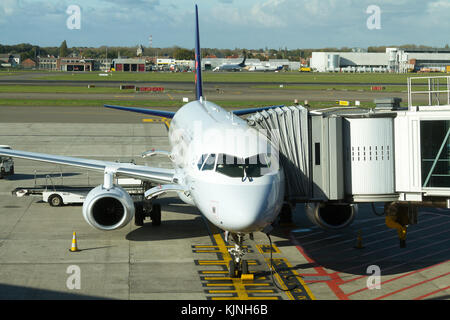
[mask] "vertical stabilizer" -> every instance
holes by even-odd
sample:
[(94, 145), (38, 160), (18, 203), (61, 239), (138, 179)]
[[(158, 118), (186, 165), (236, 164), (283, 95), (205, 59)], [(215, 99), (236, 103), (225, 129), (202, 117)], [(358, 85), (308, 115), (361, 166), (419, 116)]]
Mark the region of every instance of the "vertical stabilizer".
[(196, 4), (195, 6), (196, 20), (196, 33), (195, 54), (195, 79), (196, 95), (196, 99), (199, 100), (203, 97), (202, 86), (202, 80), (201, 59), (201, 55), (200, 40), (199, 31), (198, 12), (198, 8)]

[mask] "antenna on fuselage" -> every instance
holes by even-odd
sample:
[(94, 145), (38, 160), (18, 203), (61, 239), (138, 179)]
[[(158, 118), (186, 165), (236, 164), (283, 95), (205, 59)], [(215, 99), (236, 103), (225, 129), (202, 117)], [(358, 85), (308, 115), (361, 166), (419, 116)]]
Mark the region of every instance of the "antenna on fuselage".
[(204, 98), (203, 99), (202, 82), (202, 75), (201, 56), (200, 39), (199, 32), (198, 11), (198, 7), (199, 6), (195, 5), (196, 21), (196, 30), (195, 51), (195, 79), (196, 95), (196, 99), (200, 101), (201, 102), (203, 102)]

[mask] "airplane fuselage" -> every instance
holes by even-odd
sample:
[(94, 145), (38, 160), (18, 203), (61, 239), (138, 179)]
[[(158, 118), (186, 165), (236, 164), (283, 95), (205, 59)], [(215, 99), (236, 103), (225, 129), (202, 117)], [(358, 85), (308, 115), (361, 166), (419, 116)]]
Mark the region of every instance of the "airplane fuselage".
[[(274, 221), (281, 208), (284, 192), (284, 175), (282, 170), (278, 165), (278, 150), (267, 138), (254, 129), (248, 126), (245, 121), (211, 102), (205, 101), (194, 101), (185, 105), (177, 112), (172, 120), (169, 132), (169, 141), (172, 147), (171, 156), (176, 172), (175, 176), (179, 183), (187, 187), (189, 193), (179, 193), (181, 200), (196, 206), (209, 221), (218, 227), (227, 231), (245, 233), (259, 231)], [(270, 160), (261, 160), (263, 157)]]

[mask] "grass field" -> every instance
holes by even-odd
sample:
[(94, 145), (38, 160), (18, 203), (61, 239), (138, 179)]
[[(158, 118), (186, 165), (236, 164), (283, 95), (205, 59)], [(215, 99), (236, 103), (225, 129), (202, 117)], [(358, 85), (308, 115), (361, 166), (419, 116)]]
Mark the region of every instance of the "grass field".
[(99, 87), (89, 88), (86, 86), (50, 86), (28, 85), (0, 85), (0, 92), (23, 93), (81, 93), (85, 94), (96, 93), (117, 93), (134, 92), (134, 90), (122, 90), (118, 87)]
[[(204, 72), (204, 83), (237, 82), (249, 82), (253, 88), (263, 89), (280, 90), (356, 91), (367, 92), (371, 90), (371, 85), (383, 85), (385, 92), (407, 92), (406, 82), (408, 77), (423, 77), (427, 74), (393, 74), (367, 73), (363, 74), (335, 73), (309, 73), (291, 72), (269, 73), (235, 72), (225, 73)], [(163, 98), (134, 101), (132, 96), (115, 97), (114, 95), (134, 93), (134, 90), (120, 90), (118, 85), (108, 87), (97, 85), (93, 88), (88, 88), (86, 84), (74, 85), (64, 84), (53, 86), (42, 85), (36, 82), (36, 85), (22, 85), (0, 84), (0, 93), (18, 93), (18, 99), (0, 99), (0, 106), (100, 106), (104, 104), (118, 104), (126, 106), (137, 106), (158, 108), (171, 107), (177, 107), (182, 105), (181, 101)], [(193, 73), (148, 72), (144, 73), (113, 73), (107, 77), (99, 76), (99, 72), (85, 73), (79, 73), (45, 72), (31, 71), (29, 79), (52, 80), (88, 81), (93, 84), (97, 81), (119, 81), (124, 83), (133, 81), (138, 82), (150, 81), (159, 82), (180, 82), (193, 83)], [(260, 101), (251, 101), (243, 99), (239, 101), (214, 101), (218, 104), (227, 108), (254, 107), (272, 105), (274, 101), (266, 101), (263, 94)], [(72, 93), (84, 95), (84, 99), (61, 99), (57, 96), (49, 99), (22, 99), (19, 93)], [(325, 101), (321, 102), (311, 102), (312, 108), (320, 108), (334, 106), (335, 101)], [(12, 72), (1, 71), (0, 76), (20, 74), (22, 80), (27, 71)], [(88, 97), (93, 93), (102, 94), (112, 94), (108, 99)], [(168, 94), (175, 92), (189, 92), (185, 90), (166, 90)], [(366, 103), (361, 107), (374, 107), (373, 103)], [(276, 104), (291, 104), (291, 101), (281, 101)], [(418, 85), (414, 90), (425, 89)], [(441, 76), (444, 74), (432, 74), (432, 76)]]
[[(311, 85), (304, 85), (286, 84), (281, 85), (256, 85), (252, 88), (267, 89), (292, 90), (321, 90), (350, 91), (372, 91), (372, 86), (368, 85), (358, 85), (360, 86), (341, 84), (337, 85), (333, 84)], [(390, 85), (384, 86), (382, 91), (389, 92), (407, 92), (407, 85)], [(425, 87), (420, 87), (421, 89), (425, 89)], [(419, 90), (417, 87), (415, 90)]]
[[(328, 82), (337, 83), (377, 84), (390, 83), (407, 84), (407, 77), (418, 77), (429, 76), (426, 74), (396, 74), (374, 73), (311, 73), (289, 72), (271, 73), (233, 72), (225, 73), (205, 72), (203, 75), (203, 82), (238, 82), (261, 83), (268, 83), (272, 82), (279, 83), (324, 83)], [(35, 78), (41, 80), (91, 81), (130, 81), (143, 82), (147, 81), (156, 82), (194, 82), (194, 77), (193, 73), (149, 72), (143, 73), (124, 73), (114, 72), (107, 76), (100, 76), (97, 71), (92, 73), (53, 73)], [(442, 75), (434, 73), (429, 75), (435, 76)]]

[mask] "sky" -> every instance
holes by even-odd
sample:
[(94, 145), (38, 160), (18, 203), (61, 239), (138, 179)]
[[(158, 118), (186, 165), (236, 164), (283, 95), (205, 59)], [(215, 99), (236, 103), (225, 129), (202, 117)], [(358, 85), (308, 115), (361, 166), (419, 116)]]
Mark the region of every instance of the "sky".
[[(257, 49), (264, 48), (283, 49), (340, 47), (362, 47), (388, 45), (415, 44), (442, 47), (450, 43), (450, 0), (260, 0), (199, 0), (195, 1), (183, 0), (0, 0), (0, 44), (30, 43), (41, 46), (59, 46), (64, 39), (69, 46), (99, 47), (103, 45), (112, 46), (150, 46), (149, 39), (151, 34), (153, 47), (170, 47), (177, 46), (192, 49), (194, 45), (194, 6), (196, 2), (199, 6), (201, 46), (205, 48), (238, 48)], [(80, 14), (66, 10), (74, 6), (80, 9)]]

